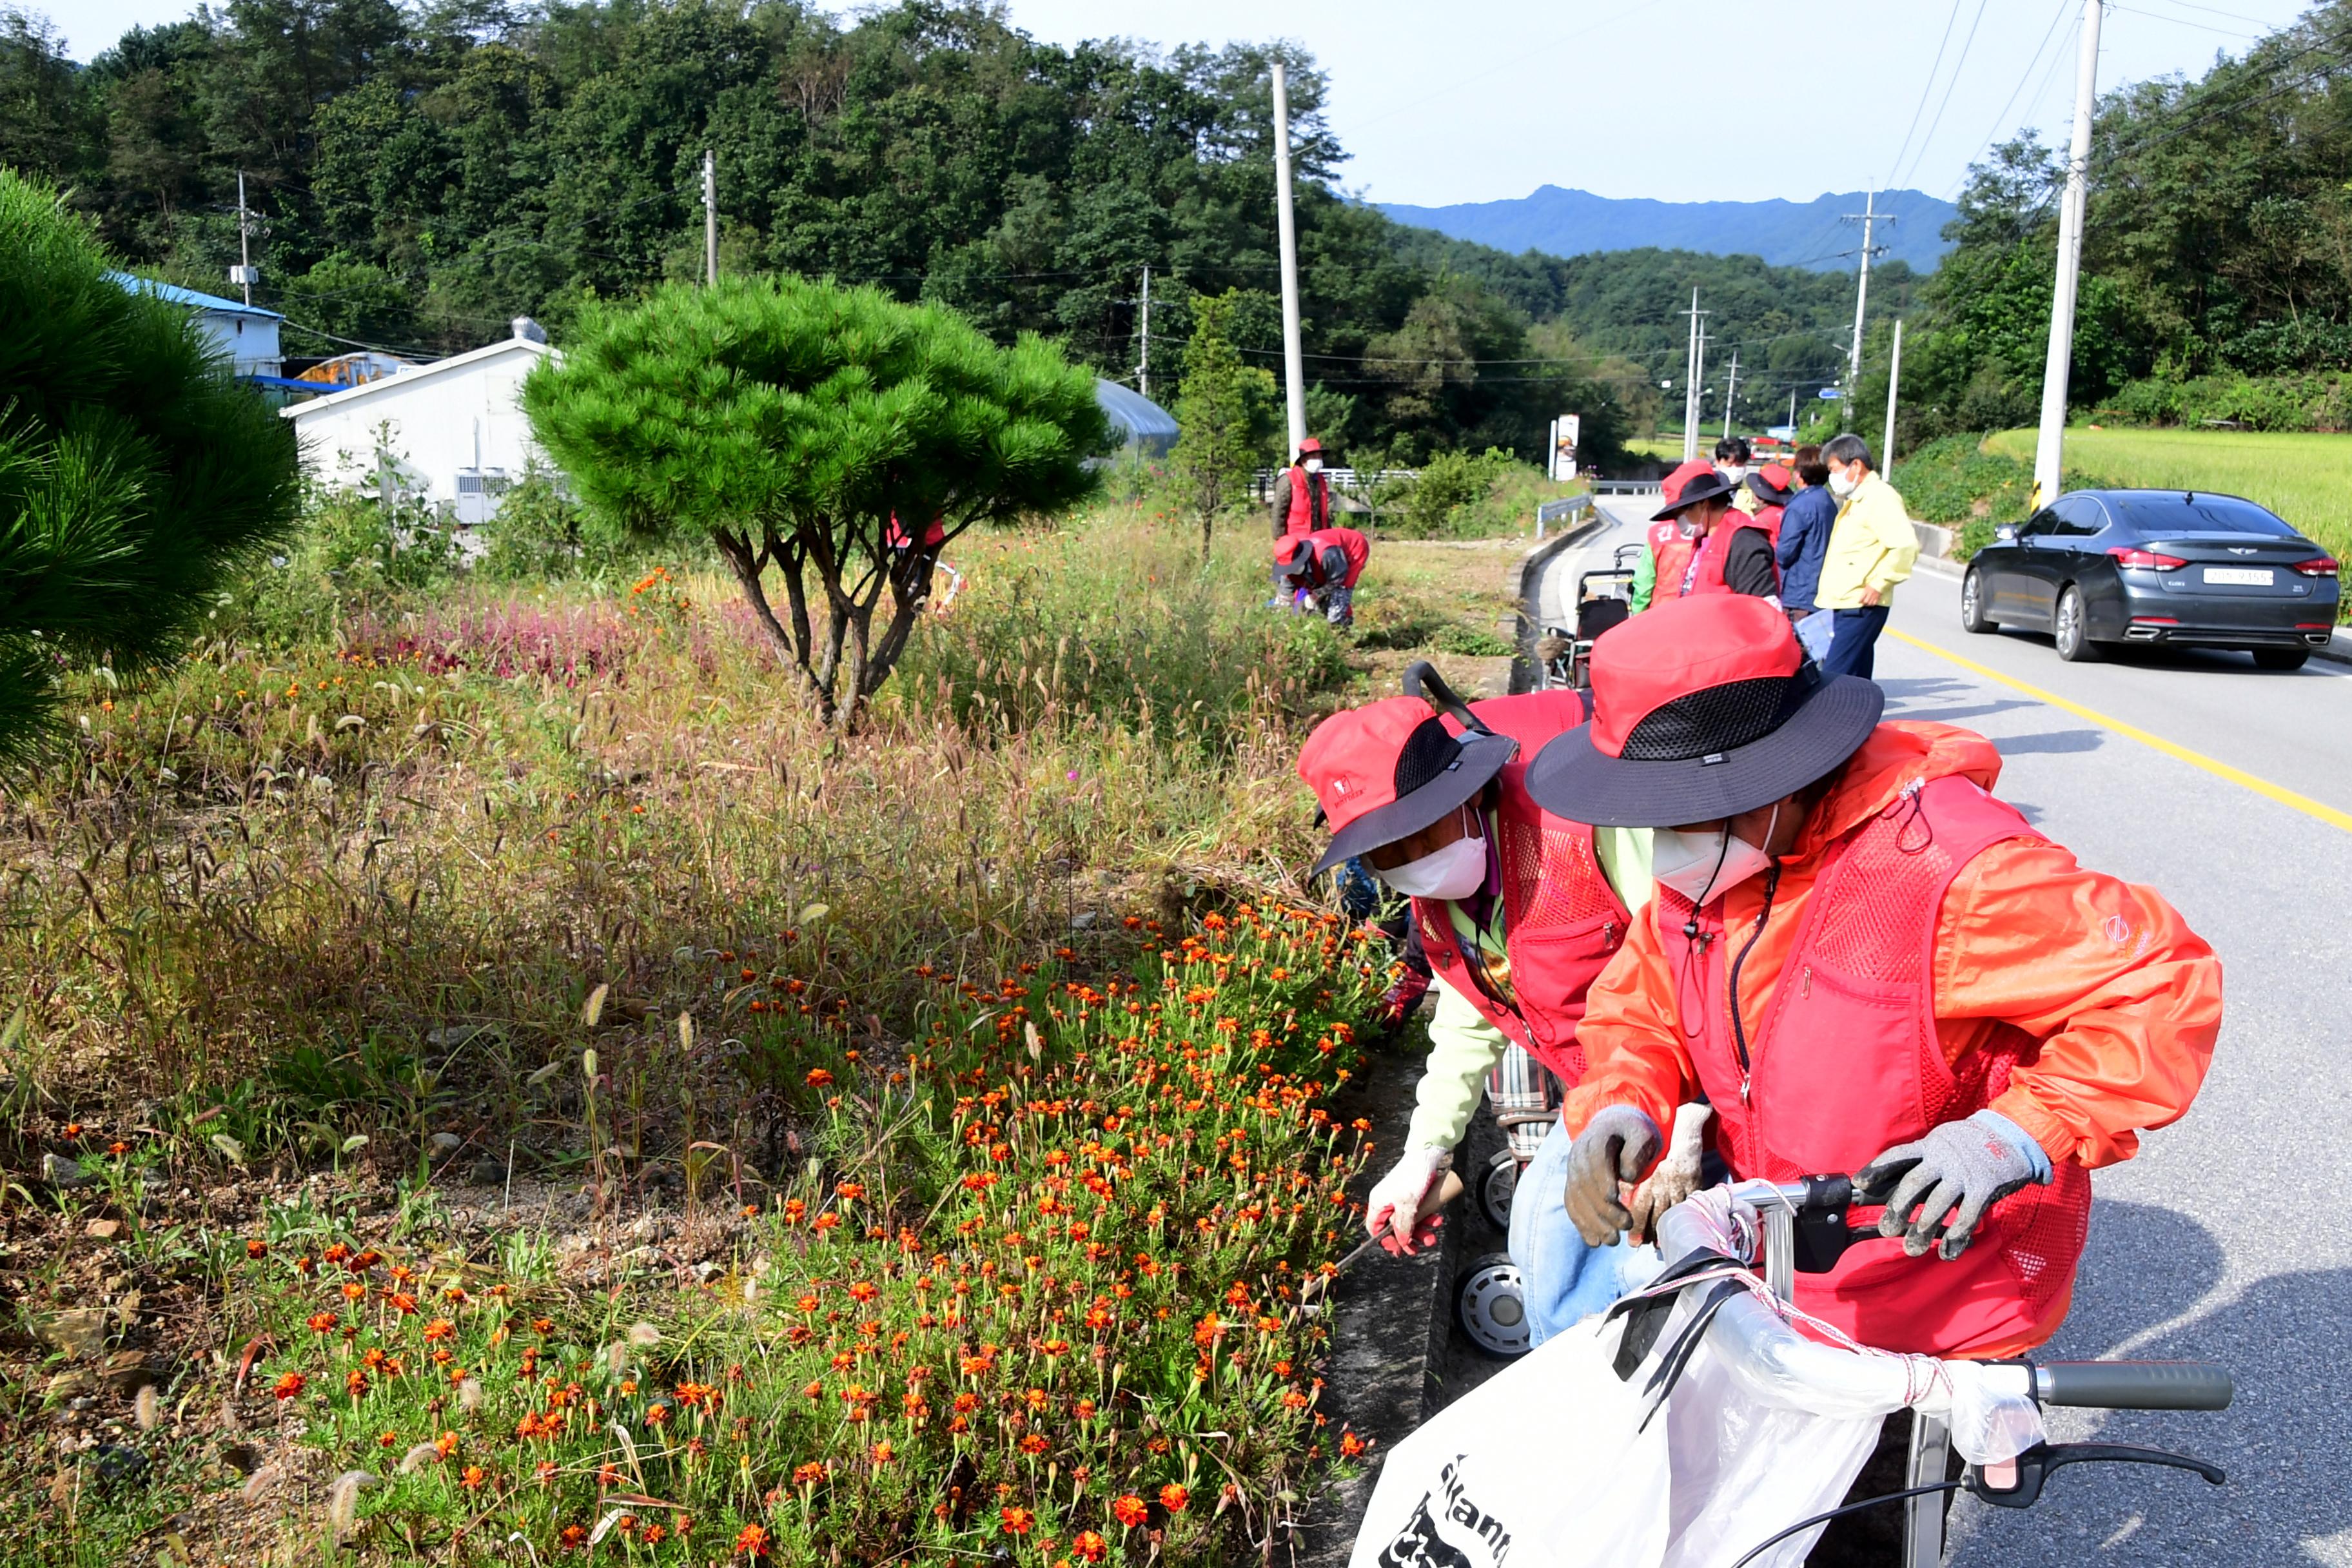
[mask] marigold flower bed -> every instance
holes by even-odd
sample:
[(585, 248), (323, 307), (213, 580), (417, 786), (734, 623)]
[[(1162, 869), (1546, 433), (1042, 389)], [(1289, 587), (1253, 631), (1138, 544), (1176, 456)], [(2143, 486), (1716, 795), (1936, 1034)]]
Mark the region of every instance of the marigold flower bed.
[(817, 1019), (763, 1007), (758, 1026), (792, 1032), (818, 1157), (762, 1203), (735, 1269), (684, 1292), (655, 1286), (586, 1298), (448, 1258), (390, 1258), (289, 1208), (246, 1248), (230, 1288), (258, 1299), (270, 1348), (250, 1373), (339, 1470), (371, 1474), (357, 1492), (349, 1543), (394, 1555), (488, 1561), (518, 1533), (537, 1551), (657, 1563), (881, 1561), (923, 1547), (1028, 1563), (1208, 1563), (1259, 1557), (1323, 1466), (1361, 1448), (1317, 1413), (1324, 1327), (1299, 1308), (1300, 1287), (1346, 1239), (1345, 1183), (1363, 1161), (1365, 1123), (1337, 1121), (1327, 1102), (1357, 1061), (1350, 1026), (1378, 989), (1385, 956), (1326, 913), (1245, 905), (1165, 948), (1148, 921), (1129, 922), (1153, 943), (1123, 976), (1088, 980), (1048, 968), (983, 989), (943, 974), (927, 1039), (901, 1059), (873, 1060)]

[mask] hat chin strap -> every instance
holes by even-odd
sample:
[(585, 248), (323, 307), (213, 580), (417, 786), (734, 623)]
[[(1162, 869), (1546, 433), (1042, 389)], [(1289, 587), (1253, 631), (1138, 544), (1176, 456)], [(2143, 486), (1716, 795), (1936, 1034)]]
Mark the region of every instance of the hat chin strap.
[(1455, 719), (1467, 729), (1485, 734), (1494, 733), (1490, 728), (1476, 717), (1428, 660), (1417, 660), (1408, 667), (1403, 675), (1402, 687), (1404, 695), (1421, 697), (1442, 713)]

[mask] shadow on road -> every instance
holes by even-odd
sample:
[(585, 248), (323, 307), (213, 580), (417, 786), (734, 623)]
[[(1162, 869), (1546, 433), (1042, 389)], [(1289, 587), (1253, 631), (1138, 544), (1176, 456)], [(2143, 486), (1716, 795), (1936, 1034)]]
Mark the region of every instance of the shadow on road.
[[(2222, 1272), (2222, 1251), (2216, 1237), (2193, 1219), (2159, 1206), (2100, 1201), (2072, 1316), (2044, 1355), (2049, 1359), (2090, 1358), (2126, 1351), (2135, 1359), (2205, 1361), (2229, 1369), (2237, 1384), (2236, 1401), (2225, 1413), (2058, 1413), (2053, 1436), (2148, 1445), (2194, 1454), (2224, 1467), (2230, 1482), (2215, 1489), (2187, 1472), (2116, 1466), (2071, 1469), (2055, 1479), (2040, 1507), (2014, 1514), (1969, 1504), (1954, 1521), (1965, 1537), (1953, 1563), (2009, 1565), (2196, 1561), (2200, 1568), (2352, 1562), (2352, 1491), (2343, 1482), (2347, 1422), (2344, 1368), (2352, 1364), (2352, 1269), (2324, 1269), (2271, 1275), (2221, 1300), (2206, 1300)], [(2134, 1337), (2171, 1322), (2148, 1341)]]
[(1995, 747), (2004, 757), (2028, 753), (2078, 753), (2098, 750), (2104, 743), (2104, 732), (2095, 730), (2081, 729), (2022, 736), (1993, 737)]

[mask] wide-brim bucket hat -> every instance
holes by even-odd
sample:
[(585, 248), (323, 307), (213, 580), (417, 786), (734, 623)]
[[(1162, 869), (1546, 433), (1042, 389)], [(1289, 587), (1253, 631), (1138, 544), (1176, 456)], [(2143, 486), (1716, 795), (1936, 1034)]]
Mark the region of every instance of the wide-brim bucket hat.
[(1589, 666), (1593, 719), (1549, 742), (1529, 763), (1524, 783), (1542, 807), (1571, 821), (1603, 826), (1676, 827), (1733, 816), (1790, 795), (1843, 765), (1876, 726), (1884, 709), (1884, 692), (1868, 679), (1826, 676), (1804, 654), (1785, 615), (1764, 599), (1744, 595), (1709, 595), (1667, 601), (1627, 620), (1595, 639)]
[(1323, 817), (1334, 830), (1333, 840), (1315, 868), (1317, 873), (1429, 827), (1475, 797), (1519, 751), (1517, 740), (1495, 732), (1477, 719), (1424, 660), (1406, 670), (1405, 694), (1341, 711), (1318, 724), (1302, 749), (1297, 772), (1316, 793)]
[(1718, 470), (1710, 469), (1691, 479), (1675, 497), (1654, 514), (1651, 521), (1664, 521), (1708, 500), (1719, 499), (1727, 500), (1738, 494), (1740, 488)]

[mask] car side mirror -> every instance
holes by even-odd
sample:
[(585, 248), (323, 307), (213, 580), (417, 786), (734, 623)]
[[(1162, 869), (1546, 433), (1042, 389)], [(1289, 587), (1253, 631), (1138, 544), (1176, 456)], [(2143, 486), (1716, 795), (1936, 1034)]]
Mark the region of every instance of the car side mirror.
[(2019, 530), (2015, 525), (1998, 525), (1994, 531), (1995, 541), (2003, 543), (2014, 543), (2019, 537)]

